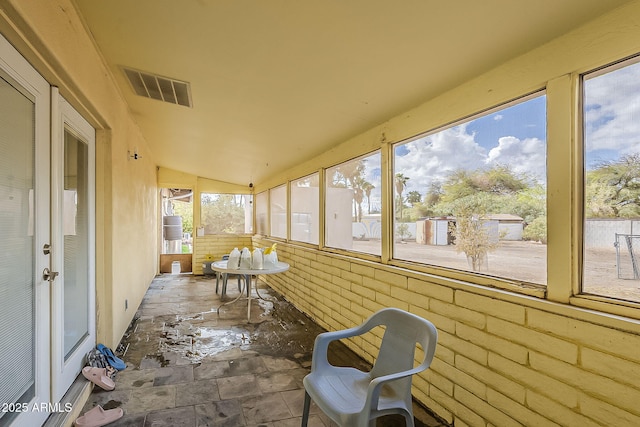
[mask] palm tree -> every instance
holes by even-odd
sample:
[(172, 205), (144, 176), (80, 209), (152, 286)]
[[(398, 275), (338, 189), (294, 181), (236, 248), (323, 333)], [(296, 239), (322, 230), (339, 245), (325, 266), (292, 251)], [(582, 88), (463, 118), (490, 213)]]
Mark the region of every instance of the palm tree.
[(402, 194), (406, 186), (407, 181), (411, 178), (405, 176), (401, 173), (396, 173), (395, 178), (395, 186), (396, 192), (398, 196), (399, 214), (399, 220), (402, 220), (403, 212), (403, 199)]
[(361, 207), (365, 192), (365, 186), (367, 182), (364, 177), (365, 167), (365, 160), (358, 160), (345, 163), (336, 168), (332, 181), (333, 187), (349, 188), (353, 190), (353, 217), (356, 222), (360, 221), (362, 216), (362, 205)]
[(368, 214), (371, 214), (371, 202), (370, 198), (372, 190), (376, 187), (368, 181), (363, 184), (363, 190), (365, 193), (367, 198), (368, 206)]
[(410, 191), (407, 196), (407, 202), (411, 204), (413, 206), (416, 204), (421, 202), (422, 198), (420, 192), (413, 190), (415, 191)]

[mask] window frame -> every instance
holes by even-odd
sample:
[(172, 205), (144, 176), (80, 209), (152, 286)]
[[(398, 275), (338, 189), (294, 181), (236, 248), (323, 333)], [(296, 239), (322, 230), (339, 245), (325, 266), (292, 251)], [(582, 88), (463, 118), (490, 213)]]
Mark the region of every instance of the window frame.
[[(528, 295), (539, 297), (544, 297), (549, 283), (549, 258), (547, 252), (546, 275), (546, 284), (534, 283), (507, 277), (495, 276), (478, 272), (458, 269), (447, 266), (427, 263), (397, 258), (395, 252), (394, 234), (395, 228), (395, 185), (391, 181), (390, 186), (391, 195), (388, 204), (392, 209), (389, 216), (391, 223), (391, 256), (389, 264), (422, 272), (456, 280), (461, 280), (475, 284), (511, 290)], [(390, 158), (390, 180), (394, 180), (396, 172), (396, 162), (395, 153), (396, 147), (452, 128), (492, 114), (542, 96), (546, 98), (545, 111), (548, 119), (549, 111), (548, 90), (546, 86), (510, 99), (473, 113), (405, 139), (391, 143), (389, 148)], [(547, 130), (545, 145), (545, 156), (547, 157), (546, 204), (548, 212), (549, 185), (548, 172), (549, 135)]]
[[(288, 182), (289, 206), (288, 212), (289, 226), (288, 224), (290, 240), (297, 243), (318, 247), (320, 244), (321, 229), (322, 223), (320, 219), (322, 213), (321, 198), (321, 175), (319, 171), (317, 171), (301, 177), (293, 179)], [(307, 241), (294, 238), (294, 206), (297, 202), (294, 199), (294, 188), (304, 188), (302, 187), (294, 187), (294, 183), (307, 179), (313, 179), (314, 175), (317, 182), (317, 198), (315, 201), (316, 214), (315, 223), (315, 241)], [(315, 187), (307, 187), (311, 189)]]
[[(323, 201), (321, 208), (322, 226), (320, 233), (322, 244), (322, 249), (328, 252), (350, 256), (356, 255), (357, 258), (380, 262), (385, 259), (389, 259), (384, 255), (389, 252), (385, 250), (385, 246), (388, 244), (386, 235), (388, 227), (385, 224), (384, 215), (381, 215), (381, 225), (380, 254), (378, 254), (333, 246), (327, 245), (327, 200), (329, 196), (327, 181), (329, 177), (329, 170), (339, 167), (341, 165), (363, 159), (369, 158), (379, 153), (380, 157), (381, 179), (380, 177), (381, 205), (381, 214), (384, 210), (386, 196), (384, 194), (386, 190), (385, 179), (387, 172), (384, 164), (389, 164), (385, 160), (385, 147), (381, 147), (380, 149), (369, 151), (360, 155), (344, 160), (323, 168), (321, 187), (322, 187)], [(384, 144), (387, 148), (389, 144)]]
[[(255, 234), (266, 236), (268, 236), (270, 232), (270, 210), (269, 193), (269, 189), (267, 189), (254, 195), (254, 226)], [(261, 230), (259, 226), (258, 216), (260, 212), (258, 211), (263, 201), (265, 204), (264, 209), (264, 213), (266, 217), (266, 221), (264, 225), (264, 230)], [(265, 231), (262, 234), (261, 231)]]
[[(276, 186), (269, 189), (269, 236), (275, 239), (279, 239), (283, 241), (287, 241), (290, 240), (289, 233), (289, 224), (288, 220), (289, 212), (290, 208), (288, 199), (289, 197), (288, 186), (288, 182), (284, 183)], [(278, 235), (274, 235), (274, 218), (276, 217), (273, 210), (274, 198), (274, 192), (281, 189), (284, 191), (284, 220), (283, 224), (285, 229), (283, 236)]]
[(576, 111), (575, 118), (575, 149), (576, 155), (572, 161), (576, 171), (574, 185), (576, 195), (574, 209), (576, 215), (575, 238), (576, 248), (572, 253), (577, 261), (574, 266), (574, 280), (572, 281), (571, 294), (568, 300), (570, 304), (604, 313), (610, 313), (640, 319), (640, 302), (629, 301), (607, 296), (583, 292), (583, 286), (585, 262), (586, 186), (586, 160), (585, 103), (584, 82), (587, 75), (592, 79), (621, 69), (627, 66), (640, 63), (640, 52), (594, 67), (575, 71), (571, 76), (574, 87)]
[[(528, 96), (544, 93), (546, 97), (547, 130), (546, 134), (547, 182), (547, 233), (550, 238), (547, 244), (547, 282), (545, 286), (470, 272), (400, 260), (392, 257), (393, 220), (385, 220), (391, 215), (383, 215), (382, 234), (382, 256), (374, 256), (366, 253), (325, 246), (326, 227), (324, 221), (326, 198), (326, 171), (342, 163), (381, 151), (381, 208), (383, 212), (393, 212), (393, 201), (394, 145), (417, 137), (398, 135), (394, 138), (388, 138), (382, 130), (379, 147), (320, 167), (320, 180), (323, 184), (320, 188), (320, 244), (316, 247), (320, 253), (331, 253), (352, 258), (404, 269), (423, 275), (428, 274), (435, 283), (441, 283), (454, 289), (480, 286), (479, 291), (489, 296), (498, 291), (506, 298), (534, 297), (533, 301), (552, 302), (596, 311), (595, 316), (605, 313), (640, 319), (640, 304), (580, 293), (582, 279), (584, 216), (583, 209), (584, 175), (582, 107), (582, 75), (622, 63), (631, 58), (640, 57), (639, 53), (621, 59), (611, 60), (598, 67), (577, 67), (571, 72), (545, 79), (543, 83), (528, 91), (504, 93), (500, 96), (489, 96), (484, 104), (492, 103), (490, 108), (481, 109), (479, 104), (459, 106), (454, 111), (466, 110), (470, 114), (459, 114), (455, 120), (445, 120), (452, 115), (448, 111), (443, 114), (444, 119), (433, 118), (430, 131), (421, 132), (419, 136), (462, 123), (472, 118), (506, 106), (510, 102), (518, 102)], [(285, 239), (295, 245), (305, 244)], [(420, 128), (419, 123), (413, 125), (413, 129)]]

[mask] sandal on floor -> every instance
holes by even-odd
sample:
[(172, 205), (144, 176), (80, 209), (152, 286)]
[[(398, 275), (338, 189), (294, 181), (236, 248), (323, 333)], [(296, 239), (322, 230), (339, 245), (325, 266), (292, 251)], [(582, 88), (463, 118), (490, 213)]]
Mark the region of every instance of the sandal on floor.
[(100, 427), (113, 422), (117, 420), (123, 416), (123, 412), (122, 408), (117, 408), (105, 410), (100, 406), (98, 405), (87, 412), (75, 420), (75, 425), (79, 427)]
[(109, 348), (102, 344), (97, 344), (96, 349), (104, 355), (111, 366), (118, 370), (123, 370), (126, 368), (126, 364), (120, 359), (114, 355), (113, 351)]
[(82, 374), (90, 381), (105, 390), (110, 391), (115, 388), (115, 383), (109, 376), (107, 372), (106, 368), (100, 368), (87, 366), (82, 369)]

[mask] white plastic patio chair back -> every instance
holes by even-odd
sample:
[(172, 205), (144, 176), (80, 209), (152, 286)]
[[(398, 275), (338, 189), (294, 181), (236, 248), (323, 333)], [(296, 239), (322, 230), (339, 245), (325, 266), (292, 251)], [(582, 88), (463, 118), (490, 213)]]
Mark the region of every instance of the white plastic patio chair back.
[[(400, 414), (404, 416), (407, 426), (414, 426), (411, 391), (412, 375), (425, 370), (429, 367), (434, 356), (437, 340), (437, 330), (432, 323), (418, 316), (396, 308), (385, 308), (372, 315), (362, 325), (345, 330), (319, 334), (316, 338), (312, 358), (311, 372), (304, 378), (305, 398), (302, 422), (302, 427), (307, 427), (311, 399), (334, 422), (343, 427), (359, 427), (374, 426), (377, 418), (388, 414)], [(380, 325), (384, 326), (385, 330), (377, 358), (370, 372), (364, 372), (354, 368), (333, 366), (328, 362), (327, 353), (330, 342), (363, 334)], [(423, 358), (415, 368), (415, 350), (418, 343), (423, 348)]]
[[(216, 286), (215, 291), (217, 295), (219, 286), (221, 278), (222, 279), (221, 298), (226, 294), (228, 278), (230, 273), (222, 273), (216, 271)], [(241, 275), (237, 275), (237, 282), (238, 292), (242, 293), (241, 280)], [(222, 256), (221, 260), (229, 260), (229, 253)]]

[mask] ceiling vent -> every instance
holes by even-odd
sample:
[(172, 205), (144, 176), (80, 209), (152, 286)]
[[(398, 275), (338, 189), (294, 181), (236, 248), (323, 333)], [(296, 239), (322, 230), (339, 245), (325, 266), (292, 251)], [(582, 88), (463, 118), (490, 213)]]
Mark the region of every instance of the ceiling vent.
[(189, 83), (136, 70), (127, 68), (123, 68), (124, 72), (134, 91), (137, 95), (174, 104), (190, 107), (192, 107), (190, 87)]

